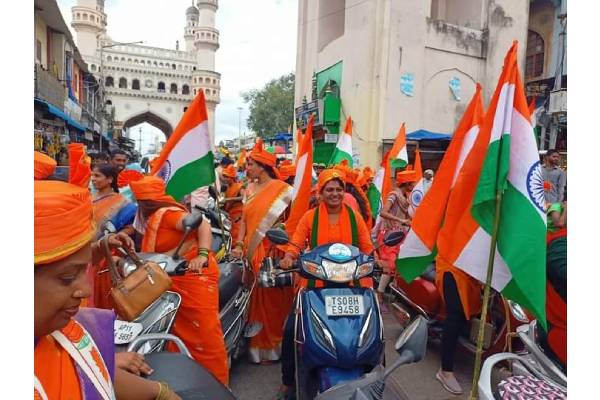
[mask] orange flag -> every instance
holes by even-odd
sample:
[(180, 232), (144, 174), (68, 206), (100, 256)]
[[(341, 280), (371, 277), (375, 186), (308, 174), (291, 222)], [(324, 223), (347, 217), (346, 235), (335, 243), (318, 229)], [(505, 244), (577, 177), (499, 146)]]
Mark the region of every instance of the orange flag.
[(308, 122), (306, 133), (299, 137), (299, 148), (295, 163), (296, 167), (296, 173), (294, 181), (292, 196), (291, 211), (286, 223), (286, 230), (290, 235), (294, 232), (301, 217), (308, 211), (311, 194), (312, 182), (313, 149), (312, 138), (312, 133), (315, 116), (311, 115)]

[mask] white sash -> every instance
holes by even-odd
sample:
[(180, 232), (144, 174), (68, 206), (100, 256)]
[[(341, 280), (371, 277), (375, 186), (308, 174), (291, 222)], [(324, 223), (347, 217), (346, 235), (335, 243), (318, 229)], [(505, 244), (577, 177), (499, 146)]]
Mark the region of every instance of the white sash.
[[(54, 331), (51, 335), (69, 354), (92, 383), (103, 400), (115, 400), (114, 388), (110, 378), (105, 379), (98, 365), (92, 356), (92, 350), (95, 348), (99, 355), (100, 353), (90, 334), (80, 325), (85, 333), (82, 339), (77, 343), (72, 343), (61, 331)], [(109, 371), (100, 356), (100, 361), (107, 372)]]
[(34, 391), (39, 395), (42, 400), (48, 400), (48, 397), (41, 383), (38, 378), (34, 375)]

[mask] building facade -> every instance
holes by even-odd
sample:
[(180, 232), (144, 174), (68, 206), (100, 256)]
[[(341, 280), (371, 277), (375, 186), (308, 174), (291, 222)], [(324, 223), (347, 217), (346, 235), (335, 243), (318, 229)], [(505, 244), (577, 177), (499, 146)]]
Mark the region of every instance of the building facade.
[(83, 57), (90, 66), (90, 70), (101, 81), (104, 94), (105, 110), (114, 116), (114, 136), (118, 137), (131, 127), (145, 121), (161, 130), (168, 137), (176, 126), (187, 107), (199, 90), (204, 90), (209, 118), (209, 130), (214, 141), (214, 117), (216, 106), (220, 101), (220, 74), (215, 71), (215, 53), (219, 47), (219, 33), (215, 26), (215, 15), (218, 8), (218, 0), (198, 0), (186, 10), (184, 30), (185, 49), (180, 49), (178, 41), (174, 49), (166, 49), (136, 44), (119, 43), (111, 39), (107, 32), (108, 23), (103, 0), (78, 0), (77, 5), (72, 8), (72, 26), (77, 34), (77, 42)]
[(50, 155), (62, 164), (66, 163), (67, 144), (71, 142), (82, 142), (90, 149), (99, 148), (101, 140), (106, 148), (108, 142), (100, 136), (100, 94), (97, 81), (86, 65), (60, 12), (55, 0), (35, 0), (34, 5), (34, 148)]
[[(407, 132), (422, 130), (438, 133), (452, 134), (474, 92), (477, 81), (482, 85), (485, 104), (489, 101), (502, 68), (504, 56), (514, 40), (520, 41), (519, 56), (523, 67), (526, 48), (529, 2), (521, 0), (433, 0), (411, 1), (376, 0), (299, 0), (298, 36), (295, 97), (295, 107), (310, 106), (310, 100), (323, 100), (334, 105), (336, 95), (339, 99), (339, 122), (351, 115), (354, 123), (353, 140), (355, 157), (361, 165), (379, 166), (383, 152), (395, 137), (402, 123), (406, 123)], [(325, 127), (322, 141), (334, 142), (336, 138), (326, 134), (339, 133), (339, 125), (330, 122), (327, 109), (320, 111)]]
[(535, 124), (541, 151), (555, 148), (564, 153), (567, 149), (567, 104), (566, 100), (567, 84), (567, 0), (532, 0), (530, 3), (528, 37), (526, 56), (525, 77), (527, 93), (531, 100), (535, 100), (536, 108), (534, 115)]

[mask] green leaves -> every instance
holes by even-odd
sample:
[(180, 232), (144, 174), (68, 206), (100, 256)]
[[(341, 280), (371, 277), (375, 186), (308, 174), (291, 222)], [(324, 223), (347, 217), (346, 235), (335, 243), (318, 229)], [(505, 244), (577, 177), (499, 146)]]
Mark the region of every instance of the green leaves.
[(247, 92), (242, 93), (241, 95), (245, 103), (249, 103), (249, 107), (250, 115), (247, 121), (248, 128), (261, 137), (273, 135), (278, 132), (287, 132), (290, 126), (293, 125), (294, 113), (294, 74), (291, 73), (270, 81), (261, 89), (253, 89)]

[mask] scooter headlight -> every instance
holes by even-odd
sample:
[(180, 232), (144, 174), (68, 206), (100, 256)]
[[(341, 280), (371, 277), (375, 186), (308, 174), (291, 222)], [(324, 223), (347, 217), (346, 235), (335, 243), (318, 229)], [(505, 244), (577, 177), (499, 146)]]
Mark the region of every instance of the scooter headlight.
[(350, 261), (345, 263), (337, 263), (327, 260), (322, 260), (322, 267), (326, 275), (326, 279), (330, 281), (342, 283), (351, 281), (356, 278), (354, 276), (356, 269), (357, 264), (355, 260)]
[(371, 274), (373, 270), (373, 263), (371, 262), (360, 264), (356, 272), (356, 279), (358, 279), (362, 278)]
[(517, 320), (524, 323), (528, 323), (529, 319), (526, 313), (522, 307), (517, 303), (507, 299), (509, 307), (512, 314)]
[(303, 262), (303, 267), (306, 272), (320, 279), (325, 279), (326, 277), (321, 266), (318, 264), (306, 261)]

